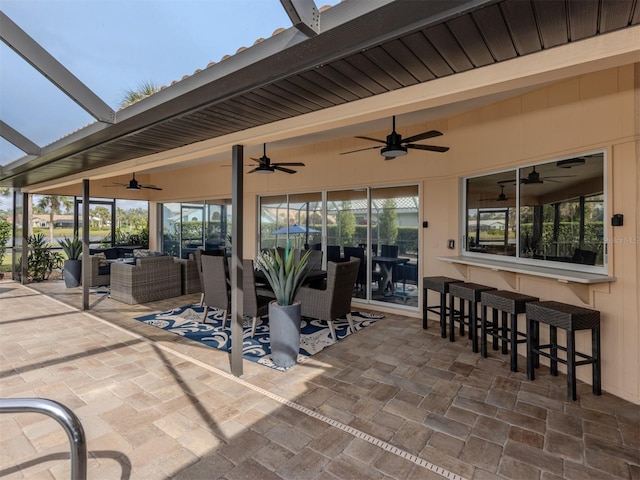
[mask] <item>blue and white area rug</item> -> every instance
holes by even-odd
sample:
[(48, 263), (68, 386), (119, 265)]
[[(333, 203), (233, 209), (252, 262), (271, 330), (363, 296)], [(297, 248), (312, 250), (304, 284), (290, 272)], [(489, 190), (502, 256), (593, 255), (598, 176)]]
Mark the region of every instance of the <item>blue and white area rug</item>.
[[(201, 323), (205, 309), (197, 305), (190, 305), (177, 308), (164, 312), (134, 318), (144, 323), (224, 351), (231, 351), (231, 339), (230, 320), (226, 321), (226, 328), (222, 328), (222, 315), (220, 310), (210, 310), (207, 317), (207, 323)], [(282, 371), (287, 369), (275, 365), (271, 360), (271, 356), (268, 318), (263, 318), (256, 328), (255, 336), (251, 339), (251, 318), (245, 317), (243, 323), (243, 358)], [(333, 340), (326, 322), (303, 317), (301, 323), (300, 349), (298, 357), (298, 363), (304, 362), (309, 357), (334, 344)], [(361, 312), (352, 312), (352, 317), (356, 332), (370, 325), (377, 320), (384, 318), (384, 315)], [(353, 333), (350, 329), (347, 319), (338, 319), (334, 324), (338, 341)]]

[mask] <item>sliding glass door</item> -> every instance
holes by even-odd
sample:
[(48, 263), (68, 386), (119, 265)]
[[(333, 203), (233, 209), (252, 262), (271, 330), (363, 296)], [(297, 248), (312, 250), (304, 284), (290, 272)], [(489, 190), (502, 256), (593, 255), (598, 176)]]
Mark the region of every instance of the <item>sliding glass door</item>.
[(198, 249), (212, 250), (231, 247), (231, 240), (230, 236), (232, 221), (231, 201), (226, 199), (186, 203), (168, 203), (162, 204), (162, 251), (167, 254), (183, 258), (187, 258)]
[(260, 249), (268, 249), (285, 246), (288, 238), (294, 248), (322, 250), (325, 261), (343, 262), (352, 257), (360, 258), (361, 264), (353, 294), (356, 301), (399, 305), (405, 309), (418, 310), (419, 203), (419, 194), (417, 185), (392, 187), (351, 189), (326, 192), (324, 203), (322, 192), (261, 197), (260, 202)]
[(376, 188), (371, 189), (370, 214), (370, 231), (372, 259), (371, 280), (371, 299), (376, 302), (393, 303), (417, 308), (418, 304), (419, 205), (418, 186), (407, 186)]

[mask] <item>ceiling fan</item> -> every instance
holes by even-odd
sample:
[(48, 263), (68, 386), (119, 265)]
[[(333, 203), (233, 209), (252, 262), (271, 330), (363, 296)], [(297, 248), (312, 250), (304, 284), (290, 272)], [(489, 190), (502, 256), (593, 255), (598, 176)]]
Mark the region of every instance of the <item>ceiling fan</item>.
[(246, 173), (273, 173), (277, 170), (290, 174), (294, 174), (298, 172), (297, 171), (284, 167), (287, 166), (299, 166), (304, 167), (305, 163), (298, 162), (272, 163), (270, 158), (266, 156), (266, 144), (263, 144), (263, 156), (258, 159), (256, 158), (250, 158), (255, 161), (258, 162), (258, 166)]
[(144, 185), (139, 183), (135, 178), (135, 173), (132, 173), (132, 178), (128, 184), (118, 183), (112, 185), (123, 186), (128, 190), (140, 190), (144, 188), (155, 190), (161, 190), (163, 189), (154, 185)]
[(407, 149), (417, 149), (443, 153), (449, 150), (449, 147), (444, 147), (431, 145), (415, 144), (413, 142), (443, 135), (441, 132), (434, 130), (427, 131), (404, 139), (395, 130), (395, 116), (392, 117), (392, 132), (387, 136), (386, 140), (382, 140), (369, 137), (357, 136), (355, 138), (368, 140), (384, 144), (384, 147), (375, 146), (340, 153), (343, 154), (348, 154), (371, 149), (381, 149), (380, 153), (386, 160), (390, 160), (398, 156), (402, 156), (407, 154)]
[(531, 172), (525, 177), (520, 179), (520, 183), (525, 185), (530, 184), (542, 184), (545, 180), (551, 182), (560, 183), (560, 181), (554, 179), (559, 178), (574, 177), (577, 175), (562, 175), (541, 177), (539, 172), (536, 171), (536, 167), (534, 165)]
[(498, 182), (500, 187), (501, 191), (497, 198), (493, 198), (480, 200), (480, 201), (489, 202), (503, 202), (509, 200), (509, 199), (504, 192), (504, 185), (500, 182)]

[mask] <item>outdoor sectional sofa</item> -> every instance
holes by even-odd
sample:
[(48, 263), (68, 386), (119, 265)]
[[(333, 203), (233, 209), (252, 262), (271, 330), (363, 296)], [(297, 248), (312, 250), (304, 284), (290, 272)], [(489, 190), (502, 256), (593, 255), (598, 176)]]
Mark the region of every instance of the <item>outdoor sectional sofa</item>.
[(122, 258), (133, 256), (135, 250), (144, 248), (140, 246), (120, 246), (114, 247), (94, 249), (90, 249), (90, 286), (93, 287), (108, 285), (110, 284), (110, 272), (111, 264), (106, 262), (106, 260), (115, 260)]
[(138, 257), (135, 264), (120, 262), (112, 263), (110, 272), (111, 298), (129, 304), (139, 304), (172, 297), (180, 296), (182, 292), (181, 281), (181, 265), (172, 256), (162, 255), (160, 256)]

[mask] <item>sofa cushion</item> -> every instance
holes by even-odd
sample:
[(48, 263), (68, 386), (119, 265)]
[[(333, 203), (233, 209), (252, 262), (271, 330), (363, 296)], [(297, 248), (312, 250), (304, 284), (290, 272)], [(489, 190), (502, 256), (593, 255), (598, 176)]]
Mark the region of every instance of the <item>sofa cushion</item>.
[(119, 257), (119, 253), (117, 248), (115, 247), (110, 247), (112, 248), (107, 248), (103, 251), (107, 259), (116, 259)]
[(135, 258), (149, 257), (156, 256), (162, 256), (163, 254), (162, 252), (149, 250), (147, 249), (137, 249), (133, 251), (133, 254)]

